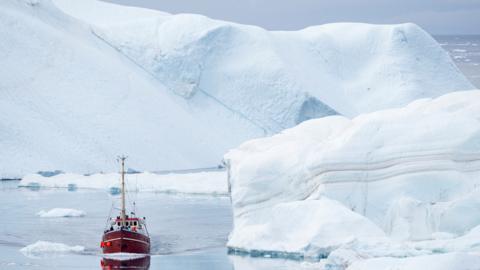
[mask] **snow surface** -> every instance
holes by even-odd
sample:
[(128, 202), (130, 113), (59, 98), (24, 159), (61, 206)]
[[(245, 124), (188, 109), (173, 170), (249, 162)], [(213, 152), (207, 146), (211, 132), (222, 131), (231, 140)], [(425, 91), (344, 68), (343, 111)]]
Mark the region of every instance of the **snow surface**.
[[(229, 177), (234, 215), (234, 226), (228, 245), (233, 249), (245, 251), (270, 251), (294, 253), (312, 257), (330, 252), (338, 248), (346, 249), (339, 258), (382, 256), (401, 257), (442, 252), (468, 251), (480, 247), (476, 226), (480, 224), (480, 119), (480, 90), (450, 93), (434, 99), (425, 99), (416, 101), (403, 108), (386, 110), (362, 115), (351, 119), (341, 116), (334, 116), (308, 121), (272, 137), (249, 141), (224, 155), (229, 171)], [(324, 200), (334, 201), (322, 206)], [(336, 231), (330, 231), (330, 227), (336, 227)], [(278, 235), (270, 238), (269, 233)]]
[(19, 178), (28, 173), (59, 170), (70, 172), (89, 173), (104, 171), (116, 171), (118, 167), (114, 160), (119, 153), (129, 155), (128, 166), (144, 171), (209, 167), (219, 164), (225, 151), (249, 138), (263, 136), (265, 132), (205, 95), (199, 95), (193, 100), (185, 100), (167, 90), (163, 84), (93, 34), (88, 26), (62, 13), (49, 0), (41, 0), (32, 5), (24, 1), (0, 1), (0, 59), (1, 76), (0, 85), (0, 149), (0, 178)]
[[(145, 191), (158, 192), (181, 193), (195, 194), (218, 195), (224, 195), (228, 194), (228, 188), (227, 175), (226, 171), (213, 171), (209, 172), (205, 172), (174, 174), (158, 174), (146, 172), (145, 173), (127, 174), (126, 179), (127, 190), (132, 191)], [(22, 187), (31, 186), (38, 184), (40, 187), (61, 188), (68, 188), (71, 184), (78, 188), (103, 189), (108, 189), (114, 187), (120, 188), (120, 174), (114, 173), (83, 175), (68, 173), (48, 177), (45, 177), (38, 174), (31, 174), (24, 176), (18, 185)]]
[(0, 52), (2, 73), (0, 83), (0, 149), (0, 178), (12, 178), (42, 170), (50, 171), (59, 170), (84, 174), (118, 169), (111, 160), (120, 153), (130, 155), (129, 166), (142, 171), (194, 168), (215, 166), (227, 150), (246, 140), (271, 134), (311, 118), (339, 113), (350, 116), (363, 112), (403, 105), (417, 98), (437, 96), (447, 92), (471, 88), (470, 84), (456, 68), (448, 56), (428, 34), (413, 24), (392, 25), (336, 24), (312, 27), (296, 32), (270, 32), (260, 28), (213, 20), (199, 15), (184, 14), (174, 15), (156, 11), (115, 5), (91, 0), (74, 1), (60, 0), (9, 0), (0, 2)]
[(82, 217), (86, 215), (87, 214), (83, 211), (75, 209), (63, 208), (54, 208), (52, 209), (47, 211), (43, 210), (39, 211), (37, 215), (43, 218), (49, 218), (68, 217)]
[(26, 256), (31, 257), (56, 256), (68, 253), (81, 253), (86, 249), (82, 246), (77, 245), (73, 246), (69, 246), (65, 244), (61, 243), (57, 243), (45, 241), (38, 241), (34, 243), (20, 249), (20, 252)]
[(229, 247), (240, 248), (235, 251), (249, 251), (253, 249), (261, 251), (277, 251), (290, 253), (285, 255), (311, 258), (326, 257), (333, 247), (337, 247), (349, 241), (354, 240), (353, 236), (361, 238), (380, 238), (385, 236), (382, 230), (365, 217), (351, 211), (340, 203), (324, 197), (317, 200), (310, 200), (279, 203), (268, 209), (264, 209), (243, 215), (239, 221), (235, 220), (235, 230), (229, 241)]
[(206, 94), (271, 132), (276, 132), (311, 118), (338, 113), (349, 116), (381, 109), (402, 106), (418, 98), (438, 96), (451, 91), (466, 90), (474, 88), (457, 69), (448, 55), (433, 38), (414, 24), (386, 25), (373, 25), (354, 23), (343, 23), (314, 26), (298, 31), (268, 31), (258, 27), (215, 20), (200, 15), (188, 14), (172, 15), (158, 12), (156, 16), (150, 10), (140, 17), (141, 9), (132, 9), (132, 14), (122, 12), (112, 15), (111, 11), (124, 8), (109, 4), (100, 4), (95, 0), (78, 1), (74, 0), (54, 0), (55, 4), (65, 12), (91, 25), (94, 33), (160, 80), (172, 91), (185, 98), (191, 98), (199, 94)]

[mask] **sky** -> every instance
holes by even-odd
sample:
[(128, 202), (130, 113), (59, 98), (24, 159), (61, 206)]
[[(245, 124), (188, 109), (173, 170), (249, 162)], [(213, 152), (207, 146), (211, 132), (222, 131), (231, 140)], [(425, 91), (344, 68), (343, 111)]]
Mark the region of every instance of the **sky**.
[(109, 2), (151, 8), (173, 13), (193, 13), (202, 14), (213, 18), (247, 24), (257, 25), (270, 30), (295, 30), (304, 28), (308, 26), (336, 22), (361, 22), (383, 24), (410, 22), (416, 23), (432, 34), (480, 34), (480, 0), (406, 0), (400, 1), (380, 0), (264, 0), (103, 0)]

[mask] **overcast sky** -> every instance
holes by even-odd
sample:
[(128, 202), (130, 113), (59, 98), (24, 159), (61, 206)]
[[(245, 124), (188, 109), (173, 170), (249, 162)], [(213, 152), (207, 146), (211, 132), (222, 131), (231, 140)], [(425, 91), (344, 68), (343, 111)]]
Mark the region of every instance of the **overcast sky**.
[(396, 1), (384, 0), (255, 0), (104, 0), (110, 2), (151, 8), (174, 13), (196, 13), (206, 15), (213, 18), (248, 24), (258, 25), (271, 30), (294, 30), (303, 28), (307, 26), (335, 22), (346, 22), (391, 23), (414, 22), (433, 34), (480, 34), (480, 0), (400, 0)]

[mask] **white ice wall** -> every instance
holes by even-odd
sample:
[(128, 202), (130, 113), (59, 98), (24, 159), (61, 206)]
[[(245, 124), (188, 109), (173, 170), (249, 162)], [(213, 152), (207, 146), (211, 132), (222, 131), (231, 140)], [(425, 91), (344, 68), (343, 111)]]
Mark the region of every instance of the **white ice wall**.
[(260, 28), (213, 20), (202, 16), (188, 14), (172, 15), (156, 11), (120, 6), (90, 0), (80, 1), (54, 0), (8, 0), (0, 2), (0, 67), (2, 71), (0, 75), (0, 177), (17, 177), (40, 170), (61, 170), (80, 173), (117, 170), (113, 158), (122, 153), (130, 155), (129, 166), (141, 170), (155, 170), (215, 166), (224, 152), (246, 140), (271, 134), (310, 118), (339, 113), (349, 116), (382, 108), (400, 106), (416, 98), (436, 96), (448, 92), (470, 88), (469, 84), (431, 37), (414, 24), (392, 25), (338, 24), (313, 27), (294, 32), (270, 32)]
[(125, 8), (96, 1), (54, 0), (57, 5), (67, 13), (92, 25), (93, 32), (166, 84), (168, 89), (185, 98), (191, 98), (198, 94), (204, 93), (270, 132), (277, 132), (310, 118), (338, 113), (348, 116), (352, 116), (381, 109), (403, 106), (417, 98), (434, 97), (453, 91), (468, 90), (474, 88), (457, 69), (447, 54), (432, 37), (414, 24), (386, 25), (375, 25), (352, 23), (331, 24), (311, 27), (298, 31), (268, 31), (258, 27), (215, 20), (200, 15), (186, 14), (171, 15), (159, 11), (156, 16), (150, 11), (130, 8), (130, 14)]
[(91, 33), (88, 26), (62, 13), (49, 1), (9, 1), (0, 2), (0, 87), (0, 177), (18, 177), (41, 170), (59, 170), (82, 173), (119, 170), (114, 158), (120, 154), (130, 155), (128, 166), (140, 170), (154, 170), (214, 166), (220, 163), (222, 154), (228, 149), (249, 138), (262, 136), (264, 131), (205, 96), (198, 95), (194, 102), (183, 99), (166, 90), (164, 85)]
[[(364, 218), (363, 225), (372, 222), (391, 239), (397, 241), (413, 241), (462, 236), (480, 223), (480, 131), (480, 90), (451, 93), (435, 99), (418, 100), (403, 108), (386, 110), (358, 116), (350, 120), (341, 116), (334, 116), (308, 121), (274, 136), (250, 141), (227, 153), (225, 159), (230, 168), (230, 180), (234, 217), (234, 227), (229, 244), (232, 248), (289, 251), (309, 253), (314, 246), (316, 252), (330, 251), (357, 238), (365, 238), (365, 234), (371, 234), (371, 238), (381, 237), (373, 227), (368, 231), (357, 225), (351, 226), (356, 214)], [(317, 213), (330, 213), (331, 207), (310, 208), (310, 204), (327, 199), (339, 201), (344, 209), (339, 209), (327, 220), (318, 217)], [(339, 233), (330, 231), (325, 223), (336, 222)], [(281, 227), (286, 238), (274, 236), (276, 227)], [(324, 244), (330, 237), (341, 243), (336, 245)], [(275, 210), (288, 205), (291, 209), (281, 214)], [(287, 237), (298, 234), (306, 236), (299, 246), (299, 237)], [(289, 222), (277, 222), (284, 215)], [(345, 225), (351, 233), (344, 236)], [(312, 225), (315, 230), (312, 234), (309, 229)], [(337, 220), (338, 215), (346, 218)], [(270, 242), (264, 244), (266, 237)]]

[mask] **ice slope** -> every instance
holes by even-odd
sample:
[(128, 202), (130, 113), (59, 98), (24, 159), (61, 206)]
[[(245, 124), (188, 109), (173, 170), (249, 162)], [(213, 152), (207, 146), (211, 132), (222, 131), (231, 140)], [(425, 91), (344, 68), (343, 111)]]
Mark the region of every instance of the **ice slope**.
[(186, 100), (168, 91), (165, 86), (123, 55), (96, 37), (87, 25), (62, 13), (48, 0), (9, 0), (0, 2), (0, 93), (0, 178), (18, 177), (41, 170), (59, 170), (82, 173), (119, 170), (114, 160), (119, 153), (129, 155), (128, 165), (139, 170), (155, 170), (205, 167), (218, 164), (226, 150), (249, 138), (263, 136), (264, 131), (206, 95), (198, 94), (194, 99)]
[[(186, 14), (171, 15), (159, 12), (156, 16), (151, 12), (133, 8), (127, 8), (95, 1), (53, 0), (66, 13), (91, 24), (94, 33), (134, 61), (162, 82), (173, 92), (187, 99), (200, 94), (206, 94), (270, 132), (276, 132), (311, 118), (338, 113), (348, 116), (352, 116), (381, 109), (403, 106), (417, 98), (434, 97), (453, 91), (468, 90), (474, 88), (458, 70), (444, 50), (425, 32), (414, 24), (386, 25), (373, 25), (353, 23), (330, 24), (310, 27), (299, 31), (267, 31), (258, 27), (215, 20), (200, 15)], [(112, 10), (120, 15), (111, 15)]]
[[(450, 93), (434, 99), (417, 100), (402, 108), (381, 111), (361, 115), (351, 119), (341, 116), (334, 116), (307, 121), (293, 128), (271, 137), (248, 141), (225, 155), (225, 161), (229, 167), (229, 177), (234, 215), (234, 227), (228, 244), (231, 248), (246, 251), (256, 250), (297, 253), (306, 255), (327, 253), (343, 246), (349, 246), (354, 241), (361, 241), (352, 249), (371, 250), (381, 246), (371, 244), (374, 238), (381, 243), (403, 243), (407, 241), (441, 241), (427, 243), (418, 249), (430, 253), (441, 250), (437, 247), (442, 244), (450, 246), (445, 251), (453, 252), (457, 250), (452, 239), (458, 239), (480, 224), (480, 90)], [(320, 213), (330, 213), (332, 207), (319, 205), (325, 199), (338, 201), (340, 206), (332, 211), (345, 218), (337, 221), (337, 216), (319, 218)], [(265, 243), (266, 228), (276, 228), (272, 233), (281, 232), (285, 237), (268, 238)], [(328, 222), (335, 222), (339, 232), (329, 230)], [(370, 224), (368, 229), (360, 229), (355, 220), (361, 220), (363, 226)], [(392, 244), (387, 244), (384, 249), (392, 253)], [(351, 233), (348, 237), (342, 233), (349, 228)], [(469, 246), (479, 244), (478, 237)], [(305, 237), (287, 237), (299, 234)], [(289, 210), (275, 211), (280, 207)], [(379, 231), (386, 235), (383, 240)], [(318, 203), (318, 208), (309, 206)], [(397, 256), (408, 256), (399, 252)], [(288, 216), (295, 217), (287, 222)], [(336, 241), (332, 246), (329, 240)]]
[[(307, 119), (338, 113), (348, 115), (403, 104), (418, 97), (435, 96), (448, 91), (469, 88), (469, 84), (434, 41), (415, 25), (382, 26), (341, 24), (314, 27), (296, 32), (269, 32), (260, 28), (217, 21), (198, 15), (171, 15), (156, 11), (113, 5), (89, 0), (81, 1), (49, 0), (8, 0), (0, 2), (0, 67), (2, 71), (0, 79), (0, 178), (18, 177), (41, 170), (60, 170), (81, 173), (117, 170), (117, 165), (110, 161), (117, 155), (123, 153), (130, 155), (130, 166), (143, 171), (214, 166), (226, 150), (246, 140), (275, 132)], [(57, 6), (67, 13), (81, 19), (77, 20), (60, 11)]]

